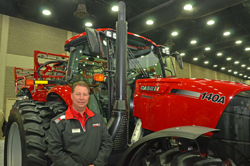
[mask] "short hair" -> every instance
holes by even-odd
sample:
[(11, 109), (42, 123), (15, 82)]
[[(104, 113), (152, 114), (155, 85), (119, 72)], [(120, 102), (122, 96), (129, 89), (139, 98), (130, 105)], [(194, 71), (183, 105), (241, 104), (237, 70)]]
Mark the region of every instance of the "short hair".
[(90, 93), (90, 88), (88, 84), (89, 83), (87, 83), (83, 81), (77, 81), (79, 82), (75, 82), (72, 87), (72, 93), (74, 93), (75, 87), (78, 86), (86, 87), (88, 89), (88, 93)]

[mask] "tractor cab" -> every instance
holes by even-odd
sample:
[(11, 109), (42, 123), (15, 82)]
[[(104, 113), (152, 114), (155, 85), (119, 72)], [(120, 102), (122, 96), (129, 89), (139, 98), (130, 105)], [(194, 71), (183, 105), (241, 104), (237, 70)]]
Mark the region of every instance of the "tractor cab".
[[(65, 42), (65, 50), (70, 52), (70, 57), (67, 70), (66, 79), (70, 84), (79, 81), (86, 81), (90, 86), (95, 99), (99, 102), (100, 110), (101, 114), (108, 120), (111, 118), (110, 114), (113, 107), (114, 101), (116, 67), (117, 58), (115, 53), (117, 48), (116, 43), (116, 31), (112, 29), (93, 29), (87, 28), (85, 32), (78, 35), (70, 39)], [(157, 78), (176, 77), (174, 66), (175, 57), (180, 59), (181, 58), (178, 53), (173, 54), (171, 55), (168, 48), (164, 46), (157, 45), (150, 40), (138, 35), (127, 32), (127, 60), (126, 64), (127, 76), (127, 87), (128, 91), (127, 96), (131, 113), (133, 109), (133, 99), (135, 83), (136, 79), (151, 78)], [(100, 74), (102, 78), (100, 81)]]

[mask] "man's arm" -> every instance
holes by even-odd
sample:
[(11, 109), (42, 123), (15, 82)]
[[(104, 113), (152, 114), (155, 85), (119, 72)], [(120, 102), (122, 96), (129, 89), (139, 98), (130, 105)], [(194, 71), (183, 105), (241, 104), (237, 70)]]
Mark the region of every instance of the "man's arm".
[(109, 156), (110, 156), (112, 149), (113, 143), (112, 138), (109, 134), (107, 129), (106, 126), (105, 122), (104, 122), (102, 118), (102, 124), (101, 124), (103, 129), (102, 134), (102, 141), (100, 149), (98, 153), (98, 154), (97, 158), (93, 161), (93, 165), (96, 166), (105, 166), (107, 164)]
[(48, 150), (49, 156), (53, 162), (55, 166), (82, 166), (81, 164), (77, 163), (65, 152), (64, 153), (63, 146), (62, 134), (61, 132), (58, 128), (55, 122), (52, 120), (50, 124), (50, 128), (48, 136)]

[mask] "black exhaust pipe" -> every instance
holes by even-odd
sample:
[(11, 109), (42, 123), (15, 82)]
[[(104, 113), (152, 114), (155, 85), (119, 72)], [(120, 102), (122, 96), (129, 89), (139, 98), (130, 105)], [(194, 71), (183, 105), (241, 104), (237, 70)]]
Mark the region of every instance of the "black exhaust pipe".
[(107, 126), (109, 132), (113, 139), (114, 144), (113, 146), (113, 150), (116, 150), (124, 148), (127, 146), (128, 139), (128, 135), (127, 120), (128, 122), (127, 113), (128, 108), (127, 104), (126, 89), (127, 77), (126, 73), (127, 61), (127, 31), (126, 12), (126, 8), (125, 3), (121, 1), (121, 2), (118, 3), (119, 10), (118, 15), (118, 20), (116, 24), (116, 31), (117, 29), (116, 40), (116, 93), (114, 106), (112, 111), (111, 118), (108, 123)]

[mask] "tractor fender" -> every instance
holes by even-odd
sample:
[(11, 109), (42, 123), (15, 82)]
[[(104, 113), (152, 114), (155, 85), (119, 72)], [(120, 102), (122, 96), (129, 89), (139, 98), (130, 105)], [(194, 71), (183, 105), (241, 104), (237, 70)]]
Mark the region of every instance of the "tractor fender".
[(72, 89), (70, 86), (66, 85), (60, 85), (56, 86), (50, 89), (47, 95), (47, 101), (54, 100), (56, 99), (53, 99), (55, 94), (56, 94), (61, 98), (62, 98), (67, 105), (70, 106), (72, 103), (71, 97)]
[(129, 156), (133, 155), (141, 146), (150, 141), (160, 138), (171, 137), (176, 136), (174, 137), (179, 137), (189, 139), (195, 139), (199, 137), (201, 135), (210, 132), (218, 132), (221, 130), (200, 126), (183, 126), (179, 127), (175, 127), (158, 131), (148, 135), (142, 138), (138, 141), (129, 147), (125, 152), (123, 156), (119, 161), (117, 164), (117, 166), (122, 166)]

